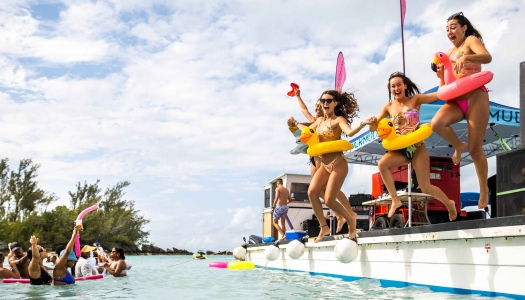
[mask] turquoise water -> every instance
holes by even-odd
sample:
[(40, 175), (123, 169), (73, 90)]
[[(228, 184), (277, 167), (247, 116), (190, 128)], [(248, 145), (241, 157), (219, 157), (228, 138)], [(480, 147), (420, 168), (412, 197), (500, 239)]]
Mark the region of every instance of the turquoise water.
[(382, 288), (377, 280), (366, 279), (350, 282), (322, 276), (311, 276), (305, 273), (293, 272), (270, 271), (259, 268), (250, 270), (237, 271), (209, 268), (208, 263), (214, 261), (233, 261), (233, 256), (212, 256), (206, 260), (192, 260), (190, 256), (130, 256), (126, 258), (133, 266), (127, 277), (121, 278), (107, 277), (100, 280), (81, 282), (71, 286), (31, 286), (27, 284), (0, 284), (0, 299), (52, 299), (59, 298), (82, 299), (201, 299), (240, 299), (244, 300), (263, 299), (423, 299), (489, 299), (478, 295), (460, 295), (444, 293), (435, 293), (424, 287), (390, 288)]

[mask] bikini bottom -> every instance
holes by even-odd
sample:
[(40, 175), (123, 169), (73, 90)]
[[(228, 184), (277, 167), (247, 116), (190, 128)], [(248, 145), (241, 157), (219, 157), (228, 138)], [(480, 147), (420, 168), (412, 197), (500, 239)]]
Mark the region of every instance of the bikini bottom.
[(346, 160), (346, 157), (342, 154), (337, 156), (328, 164), (325, 164), (322, 160), (321, 165), (328, 173), (331, 173), (333, 170), (335, 164), (339, 157), (341, 157)]
[[(468, 108), (468, 102), (469, 98), (465, 98), (467, 99), (460, 100), (456, 100), (456, 102), (462, 111), (464, 115), (466, 115)], [(480, 89), (484, 92), (489, 92), (489, 91), (485, 86), (481, 86)]]

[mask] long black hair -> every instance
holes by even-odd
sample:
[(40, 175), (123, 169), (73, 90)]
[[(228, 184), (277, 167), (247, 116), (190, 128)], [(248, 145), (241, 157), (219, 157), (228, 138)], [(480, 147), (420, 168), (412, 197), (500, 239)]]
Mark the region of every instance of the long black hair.
[(447, 20), (447, 22), (453, 19), (457, 21), (460, 26), (462, 27), (466, 25), (467, 27), (466, 31), (465, 32), (465, 36), (467, 37), (471, 35), (475, 36), (477, 38), (483, 43), (483, 39), (481, 34), (472, 24), (463, 14), (464, 13), (460, 12), (450, 16)]
[(390, 80), (396, 77), (402, 78), (403, 83), (408, 86), (407, 87), (405, 91), (405, 96), (408, 97), (414, 96), (415, 94), (419, 94), (421, 93), (417, 85), (409, 78), (403, 73), (401, 72), (395, 72), (390, 75), (390, 76), (388, 80), (387, 87), (389, 94), (389, 102), (393, 101), (392, 100), (391, 97), (392, 95), (390, 89)]
[(119, 254), (120, 259), (125, 260), (125, 257), (123, 248), (119, 247), (114, 247), (115, 251)]
[[(31, 247), (27, 250), (26, 255), (28, 257), (29, 261), (31, 261), (33, 257), (32, 254), (32, 247)], [(37, 252), (41, 253), (39, 252), (43, 252), (43, 247), (41, 246), (40, 245), (38, 249), (39, 251)]]
[(353, 93), (344, 92), (342, 93), (336, 90), (325, 90), (321, 95), (320, 100), (323, 94), (327, 94), (331, 95), (337, 103), (336, 107), (334, 109), (334, 114), (337, 116), (341, 116), (346, 119), (349, 126), (352, 124), (352, 119), (358, 116), (357, 113), (359, 111), (359, 107)]

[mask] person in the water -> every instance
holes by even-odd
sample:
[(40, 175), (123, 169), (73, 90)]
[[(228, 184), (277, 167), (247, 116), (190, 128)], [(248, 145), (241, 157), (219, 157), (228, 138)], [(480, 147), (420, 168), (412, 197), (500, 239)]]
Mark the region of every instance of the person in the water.
[(75, 226), (72, 233), (70, 240), (66, 246), (65, 249), (60, 252), (60, 255), (56, 263), (55, 268), (53, 273), (54, 285), (63, 285), (74, 284), (75, 282), (73, 277), (67, 270), (68, 267), (74, 270), (74, 265), (78, 260), (73, 251), (74, 242), (75, 238), (79, 231), (79, 227)]

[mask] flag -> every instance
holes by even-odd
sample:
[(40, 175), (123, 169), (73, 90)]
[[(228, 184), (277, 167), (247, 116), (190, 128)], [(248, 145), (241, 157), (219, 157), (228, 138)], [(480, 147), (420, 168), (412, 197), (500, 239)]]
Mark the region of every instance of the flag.
[(403, 29), (404, 26), (404, 22), (406, 10), (406, 1), (404, 0), (400, 0), (401, 12), (401, 25)]

